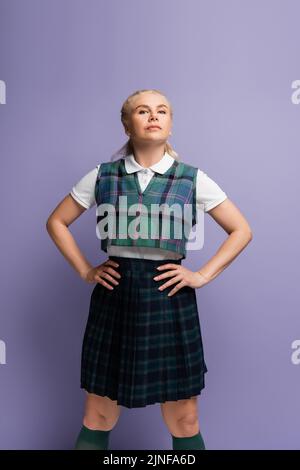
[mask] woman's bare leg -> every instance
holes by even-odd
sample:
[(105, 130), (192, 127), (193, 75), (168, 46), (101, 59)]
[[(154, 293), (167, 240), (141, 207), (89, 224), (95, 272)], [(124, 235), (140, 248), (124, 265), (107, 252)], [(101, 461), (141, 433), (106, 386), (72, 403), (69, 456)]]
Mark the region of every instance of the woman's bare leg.
[(195, 396), (190, 398), (176, 401), (168, 401), (160, 404), (163, 418), (171, 434), (176, 437), (189, 437), (199, 433), (198, 407), (197, 409), (197, 396)]
[(117, 400), (112, 400), (106, 396), (101, 396), (91, 393), (86, 392), (87, 396), (86, 395), (85, 409), (83, 421), (84, 426), (92, 430), (103, 430), (107, 431), (112, 429), (117, 422), (121, 412), (121, 406), (117, 404)]

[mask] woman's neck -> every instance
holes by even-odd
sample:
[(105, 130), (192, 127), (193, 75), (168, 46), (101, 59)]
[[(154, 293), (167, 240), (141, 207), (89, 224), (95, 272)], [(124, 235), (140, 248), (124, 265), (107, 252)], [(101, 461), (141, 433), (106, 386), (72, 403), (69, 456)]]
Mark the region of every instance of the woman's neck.
[(143, 167), (147, 168), (151, 166), (160, 161), (163, 157), (165, 153), (165, 143), (159, 145), (151, 146), (147, 145), (147, 146), (134, 145), (134, 149), (133, 154), (136, 161)]

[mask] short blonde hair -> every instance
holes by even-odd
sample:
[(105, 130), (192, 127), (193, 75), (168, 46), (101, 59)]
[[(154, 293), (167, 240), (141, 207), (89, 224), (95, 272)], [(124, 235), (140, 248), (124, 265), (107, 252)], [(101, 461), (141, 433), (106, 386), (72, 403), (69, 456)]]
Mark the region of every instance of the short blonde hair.
[[(155, 93), (159, 94), (167, 100), (169, 104), (171, 114), (171, 118), (173, 118), (173, 111), (172, 106), (170, 102), (164, 94), (160, 91), (156, 89), (142, 89), (136, 91), (129, 96), (127, 98), (124, 102), (121, 109), (121, 121), (126, 131), (128, 124), (128, 119), (132, 110), (132, 106), (131, 103), (134, 98), (139, 95), (146, 92)], [(112, 156), (111, 160), (118, 156), (126, 156), (132, 154), (134, 149), (130, 137), (125, 144), (116, 152)], [(179, 156), (177, 152), (173, 148), (169, 142), (167, 141), (165, 145), (165, 151), (173, 157), (174, 159), (179, 160)]]

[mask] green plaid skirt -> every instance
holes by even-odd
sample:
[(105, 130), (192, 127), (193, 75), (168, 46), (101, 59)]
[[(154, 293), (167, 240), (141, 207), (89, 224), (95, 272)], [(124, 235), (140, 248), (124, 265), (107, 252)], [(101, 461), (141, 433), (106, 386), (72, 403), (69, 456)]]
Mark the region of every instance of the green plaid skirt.
[(181, 264), (181, 260), (154, 260), (108, 256), (120, 265), (115, 270), (120, 273), (119, 285), (110, 290), (97, 282), (91, 294), (89, 313), (83, 340), (81, 360), (81, 387), (87, 391), (102, 396), (106, 396), (127, 408), (144, 407), (151, 404), (184, 399), (200, 394), (205, 385), (204, 378), (207, 368), (205, 363), (195, 289), (185, 286), (172, 296), (167, 296), (175, 284), (161, 291), (157, 288), (171, 278), (156, 281), (152, 278), (160, 273), (155, 267), (166, 263)]

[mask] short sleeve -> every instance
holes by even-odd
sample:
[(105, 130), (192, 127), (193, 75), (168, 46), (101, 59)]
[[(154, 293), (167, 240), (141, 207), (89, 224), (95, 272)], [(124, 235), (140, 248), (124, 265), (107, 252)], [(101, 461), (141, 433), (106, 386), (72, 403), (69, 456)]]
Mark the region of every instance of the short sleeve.
[(206, 173), (199, 169), (198, 168), (196, 187), (196, 200), (197, 208), (201, 208), (206, 212), (212, 209), (218, 205), (226, 199), (227, 199), (227, 195), (214, 180), (211, 179)]
[(90, 171), (84, 176), (74, 185), (69, 194), (80, 204), (88, 210), (96, 204), (95, 197), (95, 187), (98, 171), (100, 172), (100, 165), (97, 165), (97, 167)]

